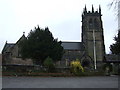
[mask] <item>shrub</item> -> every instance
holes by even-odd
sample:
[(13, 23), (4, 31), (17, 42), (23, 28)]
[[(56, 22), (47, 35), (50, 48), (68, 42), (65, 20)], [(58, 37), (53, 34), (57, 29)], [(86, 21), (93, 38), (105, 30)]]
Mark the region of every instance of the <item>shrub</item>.
[(109, 63), (107, 63), (103, 65), (103, 70), (109, 69), (110, 72), (114, 71), (113, 70), (113, 68), (111, 64)]
[(71, 62), (70, 64), (71, 70), (71, 72), (77, 75), (81, 73), (81, 75), (83, 71), (84, 73), (84, 70), (81, 64), (79, 59), (75, 59), (77, 60)]
[(107, 63), (103, 65), (103, 68), (105, 75), (110, 75), (113, 70), (113, 68), (111, 64), (109, 63)]
[(55, 68), (54, 63), (53, 65), (53, 60), (49, 57), (47, 57), (44, 62), (45, 63), (43, 63), (46, 68), (47, 66), (47, 71), (50, 72), (54, 72)]

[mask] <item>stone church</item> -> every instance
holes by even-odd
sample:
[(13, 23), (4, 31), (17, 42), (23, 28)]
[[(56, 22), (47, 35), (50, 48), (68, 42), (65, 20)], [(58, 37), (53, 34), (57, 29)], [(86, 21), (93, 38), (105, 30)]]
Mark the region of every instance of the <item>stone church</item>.
[[(81, 60), (81, 62), (83, 66), (94, 67), (95, 69), (101, 65), (101, 64), (105, 59), (105, 49), (104, 40), (103, 29), (102, 20), (101, 16), (102, 16), (101, 12), (101, 8), (99, 5), (99, 10), (95, 11), (93, 5), (91, 11), (87, 11), (86, 5), (85, 7), (82, 14), (82, 31), (81, 35), (82, 39), (81, 42), (62, 42), (61, 46), (62, 45), (65, 51), (64, 56), (63, 54), (62, 60), (58, 62), (60, 66), (69, 66), (69, 64), (71, 60), (75, 60), (77, 59)], [(25, 37), (24, 33), (23, 36), (15, 43), (6, 43), (2, 51), (3, 63), (4, 64), (20, 64), (29, 65), (33, 65), (32, 60), (30, 59), (26, 60), (22, 60), (20, 56), (18, 44), (19, 44), (19, 42), (25, 38)]]

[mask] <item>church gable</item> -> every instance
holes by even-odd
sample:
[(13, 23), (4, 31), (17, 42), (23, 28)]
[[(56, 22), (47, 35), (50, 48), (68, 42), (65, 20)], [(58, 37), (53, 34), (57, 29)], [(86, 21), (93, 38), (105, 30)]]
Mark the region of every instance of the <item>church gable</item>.
[(23, 34), (21, 38), (15, 43), (17, 44), (21, 43), (19, 42), (27, 38), (25, 36), (23, 31)]
[(2, 51), (2, 53), (8, 52), (12, 52), (11, 51), (15, 45), (14, 43), (7, 43), (7, 41)]
[(3, 59), (3, 64), (6, 64), (4, 63), (9, 64), (10, 64), (13, 59), (14, 58), (18, 58), (20, 54), (19, 53), (19, 45), (18, 45), (20, 42), (21, 41), (24, 39), (25, 39), (25, 35), (23, 34), (21, 38), (15, 43), (9, 43), (5, 42), (7, 43), (5, 44), (3, 49), (2, 52), (2, 58), (3, 56), (2, 61)]

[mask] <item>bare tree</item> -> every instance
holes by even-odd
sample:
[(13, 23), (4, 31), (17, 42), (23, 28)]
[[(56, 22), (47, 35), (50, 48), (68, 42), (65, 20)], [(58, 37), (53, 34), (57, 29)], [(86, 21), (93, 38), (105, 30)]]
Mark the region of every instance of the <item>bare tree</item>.
[(120, 0), (112, 0), (112, 2), (108, 4), (109, 9), (113, 8), (116, 18), (118, 22), (118, 30), (120, 30)]
[(107, 5), (111, 8), (112, 7), (114, 7), (116, 9), (118, 5), (118, 4), (120, 1), (120, 0), (113, 0), (112, 2)]
[(113, 8), (114, 12), (115, 10), (115, 15), (119, 16), (118, 15), (120, 10), (119, 11), (120, 5), (120, 0), (111, 0), (113, 1), (108, 4), (109, 9)]

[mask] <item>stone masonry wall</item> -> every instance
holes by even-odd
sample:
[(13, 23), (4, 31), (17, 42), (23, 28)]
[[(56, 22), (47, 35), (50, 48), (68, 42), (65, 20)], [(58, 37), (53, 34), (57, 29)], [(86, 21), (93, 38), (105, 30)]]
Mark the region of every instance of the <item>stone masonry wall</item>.
[(0, 54), (0, 67), (2, 64), (2, 54)]
[(23, 60), (20, 58), (12, 58), (11, 62), (8, 64), (15, 64), (28, 65), (33, 65), (33, 63), (31, 59), (27, 59)]

